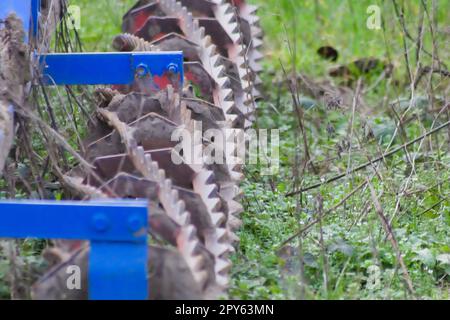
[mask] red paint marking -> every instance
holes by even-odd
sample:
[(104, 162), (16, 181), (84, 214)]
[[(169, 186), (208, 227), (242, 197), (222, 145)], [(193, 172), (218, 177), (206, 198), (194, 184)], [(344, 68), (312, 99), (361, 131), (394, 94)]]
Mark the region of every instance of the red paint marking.
[(245, 5), (245, 0), (231, 0), (231, 4), (240, 8), (244, 5)]
[(161, 89), (165, 89), (168, 86), (172, 84), (168, 77), (163, 75), (163, 76), (160, 77), (155, 75), (153, 78), (154, 83)]
[(158, 33), (160, 34), (155, 34), (157, 35), (153, 36), (152, 41), (155, 41), (160, 39), (164, 37), (165, 35), (166, 37), (166, 33)]
[(84, 242), (85, 241), (81, 241), (78, 240), (74, 241), (70, 241), (70, 243), (68, 243), (70, 253), (71, 252), (76, 251), (80, 249), (82, 246)]
[(150, 15), (145, 11), (141, 11), (137, 13), (135, 19), (134, 18), (134, 23), (132, 31), (132, 33), (136, 33), (137, 32), (144, 26), (148, 19)]
[(195, 82), (197, 81), (195, 76), (194, 74), (190, 72), (186, 72), (185, 74), (185, 78), (190, 81)]
[(124, 88), (126, 86), (122, 85), (114, 85), (110, 87), (113, 88), (111, 89), (118, 91), (122, 93), (125, 91)]

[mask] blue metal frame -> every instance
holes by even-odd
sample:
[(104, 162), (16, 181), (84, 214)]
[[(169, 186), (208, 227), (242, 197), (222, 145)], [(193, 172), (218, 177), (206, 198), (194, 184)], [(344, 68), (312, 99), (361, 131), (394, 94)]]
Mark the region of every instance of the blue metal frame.
[(144, 201), (113, 200), (115, 201), (68, 202), (42, 201), (0, 201), (0, 238), (31, 238), (88, 240), (91, 244), (89, 270), (89, 299), (100, 300), (110, 299), (119, 300), (126, 299), (143, 300), (148, 298), (147, 262), (148, 254), (147, 238), (148, 220), (148, 203)]
[[(38, 27), (39, 25), (39, 20), (41, 4), (41, 0), (30, 0), (32, 1), (31, 6), (31, 23), (32, 33), (35, 38), (37, 38), (39, 29)], [(29, 0), (25, 0), (27, 1)]]
[(49, 54), (40, 56), (40, 60), (43, 67), (44, 81), (46, 85), (128, 85), (133, 83), (137, 76), (162, 77), (172, 73), (179, 74), (179, 79), (182, 84), (183, 78), (183, 52), (137, 52), (135, 53), (84, 53), (62, 54)]

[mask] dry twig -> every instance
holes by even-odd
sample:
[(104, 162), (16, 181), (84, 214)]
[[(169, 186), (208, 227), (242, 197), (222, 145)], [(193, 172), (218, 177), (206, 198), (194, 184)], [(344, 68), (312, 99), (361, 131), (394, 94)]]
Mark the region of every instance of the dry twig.
[(412, 281), (409, 274), (408, 270), (404, 261), (401, 253), (391, 225), (385, 215), (382, 207), (378, 197), (369, 179), (367, 179), (366, 182), (368, 184), (371, 194), (375, 210), (379, 218), (383, 228), (389, 239), (394, 250), (396, 254), (397, 260), (402, 270), (407, 289), (414, 297), (415, 292)]

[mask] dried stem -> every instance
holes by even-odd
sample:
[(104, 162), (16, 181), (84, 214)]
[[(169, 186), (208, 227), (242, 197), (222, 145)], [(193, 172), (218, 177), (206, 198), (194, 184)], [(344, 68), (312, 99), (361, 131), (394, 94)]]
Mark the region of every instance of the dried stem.
[(382, 207), (378, 197), (374, 188), (368, 178), (365, 182), (368, 184), (370, 191), (375, 210), (379, 218), (383, 228), (389, 239), (394, 250), (396, 254), (397, 261), (399, 264), (402, 270), (407, 289), (411, 295), (415, 295), (414, 287), (407, 268), (401, 253), (394, 233), (391, 225), (385, 215)]

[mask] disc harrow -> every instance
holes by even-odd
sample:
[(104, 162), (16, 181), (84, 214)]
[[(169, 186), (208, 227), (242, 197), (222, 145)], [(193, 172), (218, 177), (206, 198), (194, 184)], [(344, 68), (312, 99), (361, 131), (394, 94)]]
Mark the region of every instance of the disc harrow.
[[(255, 118), (255, 100), (258, 96), (260, 50), (262, 34), (256, 14), (256, 8), (242, 1), (172, 0), (147, 1), (141, 0), (124, 16), (123, 33), (113, 40), (114, 49), (122, 52), (183, 51), (185, 60), (184, 87), (180, 89), (178, 79), (170, 75), (152, 79), (151, 83), (140, 81), (133, 85), (119, 85), (112, 88), (101, 88), (96, 91), (97, 105), (83, 148), (86, 161), (92, 165), (93, 170), (87, 171), (80, 167), (73, 169), (63, 177), (64, 184), (83, 199), (129, 198), (150, 200), (149, 217), (151, 240), (149, 247), (149, 290), (151, 299), (211, 299), (224, 295), (229, 284), (230, 256), (238, 239), (234, 232), (241, 224), (239, 216), (243, 209), (238, 200), (242, 195), (238, 185), (243, 178), (242, 169), (243, 159), (239, 159), (235, 148), (224, 150), (223, 163), (215, 163), (201, 151), (213, 142), (206, 137), (190, 144), (195, 157), (202, 161), (193, 163), (177, 147), (179, 143), (172, 138), (178, 132), (186, 132), (193, 136), (214, 129), (221, 131), (227, 142), (234, 142), (230, 129), (249, 129)], [(58, 241), (44, 253), (53, 267), (34, 285), (33, 294), (36, 299), (87, 299), (87, 290), (81, 292), (68, 290), (66, 285), (66, 267), (72, 263), (87, 269), (89, 246), (86, 242)], [(83, 288), (87, 288), (87, 277), (83, 277)], [(198, 122), (202, 125), (199, 133)]]

